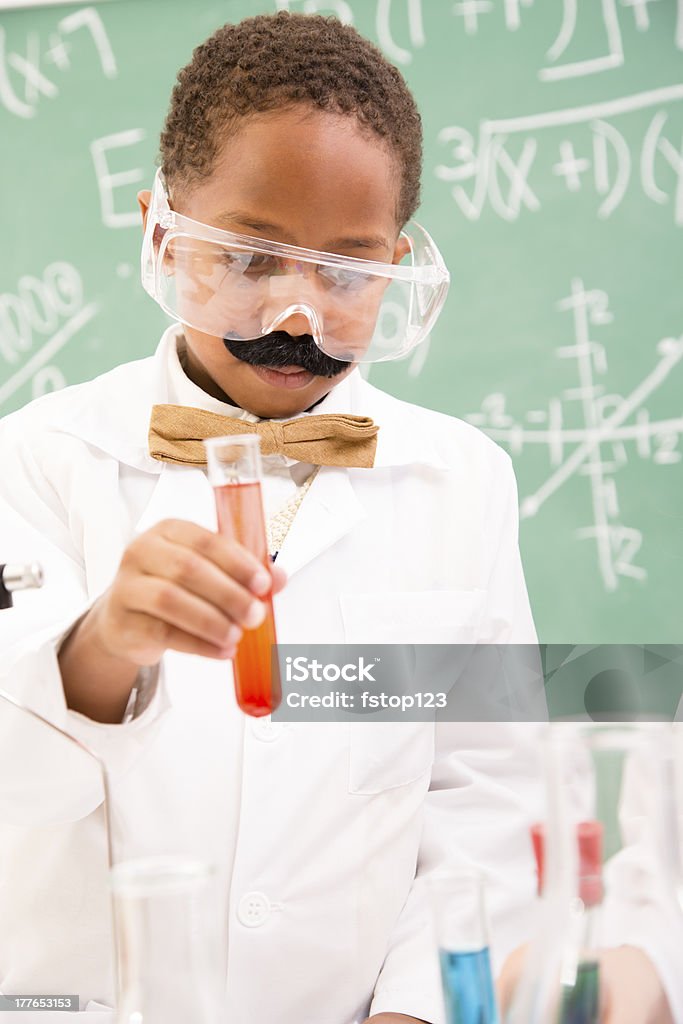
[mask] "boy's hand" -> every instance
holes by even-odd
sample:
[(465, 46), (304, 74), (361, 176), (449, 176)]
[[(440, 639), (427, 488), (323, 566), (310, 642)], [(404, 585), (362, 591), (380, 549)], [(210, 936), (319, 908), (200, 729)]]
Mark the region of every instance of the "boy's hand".
[[(654, 964), (642, 950), (628, 945), (602, 951), (599, 955), (602, 1005), (601, 1024), (674, 1024), (665, 992)], [(520, 947), (509, 956), (503, 968), (498, 983), (498, 998), (502, 1011), (506, 1012), (510, 1005), (516, 985), (520, 979), (527, 947)]]
[(114, 581), (69, 635), (60, 649), (59, 661), (68, 706), (100, 721), (119, 722), (139, 667), (157, 664), (167, 649), (218, 659), (232, 658), (244, 628), (255, 628), (264, 620), (266, 608), (258, 598), (281, 590), (287, 578), (280, 568), (267, 569), (241, 545), (186, 520), (165, 520), (136, 538), (126, 549)]
[(656, 968), (646, 953), (635, 947), (623, 946), (616, 949), (606, 950), (600, 954), (601, 981), (605, 995), (605, 1005), (602, 1017), (605, 1024), (673, 1024), (673, 1019), (667, 998)]

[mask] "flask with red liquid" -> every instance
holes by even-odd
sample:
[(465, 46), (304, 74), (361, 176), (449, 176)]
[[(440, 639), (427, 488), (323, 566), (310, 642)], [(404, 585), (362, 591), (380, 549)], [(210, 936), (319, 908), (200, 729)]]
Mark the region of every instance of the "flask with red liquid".
[[(219, 531), (224, 535), (242, 544), (267, 567), (270, 561), (267, 544), (261, 487), (262, 470), (259, 435), (246, 434), (205, 440), (209, 478), (214, 489)], [(236, 700), (243, 712), (255, 717), (267, 716), (278, 707), (281, 699), (281, 686), (275, 646), (277, 642), (271, 595), (263, 599), (267, 609), (264, 621), (254, 629), (245, 629), (233, 661), (233, 670)]]

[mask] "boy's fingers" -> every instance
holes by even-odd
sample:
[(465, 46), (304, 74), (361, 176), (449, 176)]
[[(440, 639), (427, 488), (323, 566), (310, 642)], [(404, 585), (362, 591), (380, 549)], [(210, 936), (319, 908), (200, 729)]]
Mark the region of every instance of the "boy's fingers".
[(271, 586), (270, 573), (253, 554), (240, 544), (186, 520), (165, 520), (155, 528), (160, 536), (174, 544), (189, 548), (195, 553), (214, 563), (228, 575), (256, 594), (266, 594)]
[(276, 565), (271, 566), (272, 584), (272, 592), (277, 593), (282, 590), (287, 582), (287, 575), (285, 571)]
[[(234, 657), (237, 649), (236, 644), (222, 645), (218, 646), (208, 641), (204, 640), (177, 627), (167, 625), (164, 634), (164, 649), (170, 649), (178, 652), (196, 655), (216, 660), (226, 660)], [(137, 628), (142, 639), (145, 633), (152, 633), (158, 630), (158, 621), (143, 613), (134, 613), (137, 620)], [(141, 640), (139, 653), (145, 652), (145, 642)], [(159, 658), (155, 656), (150, 663), (155, 663)]]
[(213, 605), (220, 613), (248, 628), (258, 617), (257, 609), (262, 605), (254, 596), (253, 592), (247, 589), (210, 560), (188, 547), (170, 542), (162, 536), (150, 537), (138, 567), (148, 576), (161, 580), (165, 580)]
[(162, 646), (167, 646), (166, 635), (174, 627), (221, 648), (237, 642), (242, 632), (235, 622), (208, 602), (170, 581), (149, 576), (136, 578), (127, 590), (126, 601), (129, 610), (145, 614), (153, 625), (153, 638)]

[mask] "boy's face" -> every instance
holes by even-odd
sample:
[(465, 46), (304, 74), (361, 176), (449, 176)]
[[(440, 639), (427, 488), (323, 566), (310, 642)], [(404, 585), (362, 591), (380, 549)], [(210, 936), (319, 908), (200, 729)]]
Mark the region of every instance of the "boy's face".
[[(361, 129), (355, 117), (332, 114), (300, 105), (295, 108), (251, 116), (225, 144), (210, 176), (185, 194), (172, 197), (175, 211), (200, 222), (234, 232), (313, 249), (382, 262), (398, 262), (404, 254), (396, 214), (400, 178), (395, 159), (379, 138)], [(286, 417), (308, 409), (323, 397), (357, 365), (334, 360), (320, 352), (310, 336), (311, 326), (306, 316), (298, 312), (279, 324), (277, 335), (249, 342), (227, 342), (185, 325), (188, 374), (205, 392), (233, 403), (261, 417)], [(282, 367), (281, 346), (291, 348), (291, 362)], [(149, 202), (149, 193), (139, 194), (143, 215)], [(280, 369), (268, 368), (271, 360)], [(302, 300), (292, 295), (292, 304)]]

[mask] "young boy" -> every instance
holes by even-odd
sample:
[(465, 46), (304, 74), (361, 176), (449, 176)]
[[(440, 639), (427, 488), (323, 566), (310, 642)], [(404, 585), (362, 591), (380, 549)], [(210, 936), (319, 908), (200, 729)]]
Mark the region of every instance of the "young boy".
[[(400, 234), (418, 206), (421, 159), (420, 116), (399, 72), (353, 30), (332, 19), (281, 14), (218, 29), (180, 73), (161, 141), (161, 179), (139, 197), (145, 228), (145, 285), (178, 322), (164, 334), (156, 355), (32, 404), (2, 425), (3, 537), (15, 559), (41, 560), (47, 583), (0, 622), (18, 638), (5, 688), (101, 754), (110, 772), (117, 857), (163, 853), (188, 854), (217, 866), (227, 948), (227, 1019), (233, 1024), (332, 1024), (442, 1021), (443, 1011), (429, 916), (417, 878), (465, 860), (488, 874), (498, 957), (522, 941), (534, 883), (526, 830), (539, 811), (533, 728), (502, 725), (285, 725), (243, 718), (231, 697), (230, 662), (243, 631), (263, 621), (263, 598), (272, 588), (280, 643), (381, 643), (534, 642), (534, 630), (519, 560), (515, 485), (508, 457), (481, 434), (455, 419), (397, 401), (362, 381), (357, 361), (400, 354), (426, 330), (443, 297), (438, 255), (416, 228)], [(265, 458), (265, 504), (274, 528), (275, 565), (268, 572), (243, 548), (216, 534), (213, 498), (195, 442), (209, 430), (198, 411), (244, 421), (353, 417), (350, 434), (308, 454), (280, 448)], [(102, 888), (85, 882), (62, 934), (59, 987), (81, 995), (81, 1007), (114, 1004)], [(9, 992), (37, 991), (54, 972), (53, 952), (34, 930), (24, 945), (11, 926), (21, 904), (21, 884), (6, 903), (0, 950), (0, 986)], [(100, 797), (85, 792), (65, 849), (78, 858), (83, 879), (96, 877), (102, 848), (92, 838)], [(406, 285), (398, 266), (411, 245), (431, 257), (421, 302), (401, 307)], [(372, 329), (390, 300), (406, 319), (393, 351), (383, 350)], [(55, 802), (37, 811), (41, 824), (63, 819)], [(59, 779), (59, 763), (41, 767)]]

